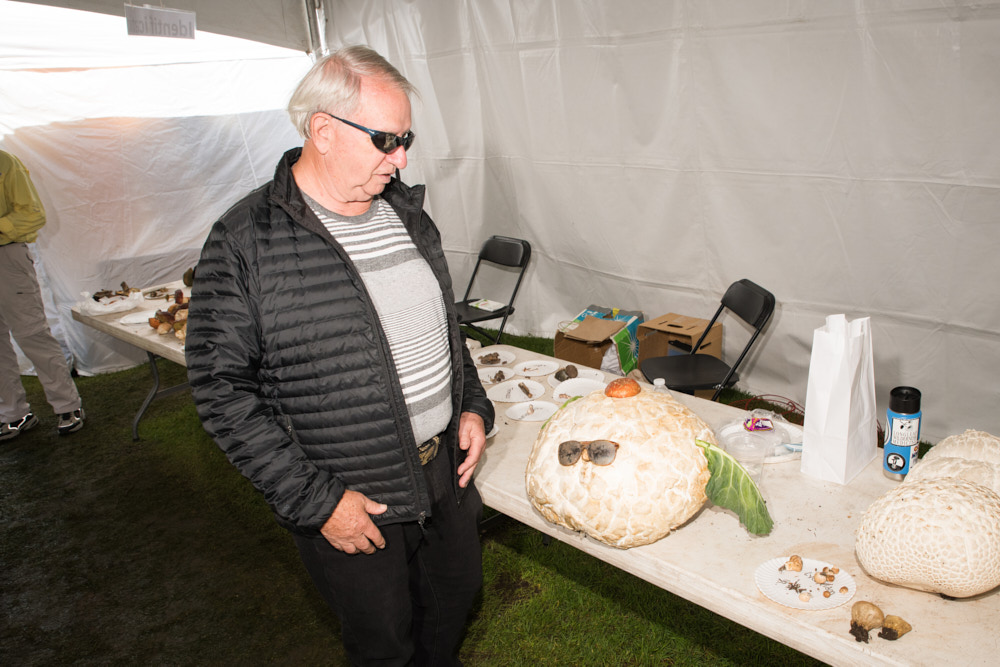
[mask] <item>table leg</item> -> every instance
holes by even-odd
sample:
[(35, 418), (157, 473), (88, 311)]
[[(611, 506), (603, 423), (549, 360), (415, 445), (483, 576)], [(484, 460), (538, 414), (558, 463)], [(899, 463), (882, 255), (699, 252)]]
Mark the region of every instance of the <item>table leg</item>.
[(158, 370), (156, 362), (157, 356), (152, 353), (147, 351), (148, 360), (153, 380), (153, 386), (147, 395), (133, 420), (132, 431), (134, 442), (139, 440), (138, 429), (139, 422), (151, 403), (156, 398), (168, 396), (178, 392), (187, 390), (190, 385), (186, 382), (170, 387), (161, 390)]

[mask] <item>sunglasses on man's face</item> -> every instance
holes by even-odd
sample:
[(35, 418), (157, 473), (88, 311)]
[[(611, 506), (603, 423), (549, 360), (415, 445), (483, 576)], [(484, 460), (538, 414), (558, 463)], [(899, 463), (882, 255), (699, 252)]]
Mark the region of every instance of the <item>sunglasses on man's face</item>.
[(560, 465), (569, 466), (574, 464), (582, 457), (585, 461), (589, 461), (599, 466), (608, 466), (615, 460), (619, 444), (608, 440), (581, 441), (571, 440), (560, 443), (558, 447), (558, 458)]
[(395, 135), (389, 132), (377, 131), (336, 116), (332, 114), (326, 113), (331, 117), (359, 130), (366, 132), (370, 135), (373, 145), (380, 151), (386, 154), (390, 154), (402, 145), (405, 152), (412, 145), (415, 135), (411, 130), (402, 136)]

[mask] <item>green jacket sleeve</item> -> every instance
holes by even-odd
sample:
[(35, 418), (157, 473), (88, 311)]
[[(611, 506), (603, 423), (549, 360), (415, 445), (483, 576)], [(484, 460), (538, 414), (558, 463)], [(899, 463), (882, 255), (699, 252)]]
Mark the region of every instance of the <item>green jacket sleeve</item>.
[(11, 243), (30, 243), (36, 239), (38, 231), (45, 223), (45, 211), (25, 166), (15, 157), (0, 150), (0, 216), (0, 245)]

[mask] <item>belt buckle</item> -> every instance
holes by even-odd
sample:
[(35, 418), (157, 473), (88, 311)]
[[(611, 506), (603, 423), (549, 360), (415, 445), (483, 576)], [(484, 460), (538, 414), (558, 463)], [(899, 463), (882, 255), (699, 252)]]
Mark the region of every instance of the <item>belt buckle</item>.
[(426, 465), (434, 459), (440, 449), (441, 435), (437, 435), (418, 446), (418, 455), (422, 466)]

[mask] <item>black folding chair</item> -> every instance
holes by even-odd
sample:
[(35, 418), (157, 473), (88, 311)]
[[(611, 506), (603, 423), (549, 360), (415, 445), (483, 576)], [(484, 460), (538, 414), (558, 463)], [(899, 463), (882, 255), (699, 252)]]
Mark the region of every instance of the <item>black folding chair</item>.
[[(641, 372), (650, 383), (657, 378), (663, 378), (668, 388), (690, 394), (697, 390), (716, 389), (711, 400), (717, 400), (723, 388), (735, 384), (739, 379), (737, 369), (746, 357), (773, 313), (775, 306), (775, 298), (772, 293), (747, 279), (742, 279), (732, 284), (722, 298), (721, 304), (698, 341), (689, 354), (648, 358), (639, 364)], [(727, 309), (754, 328), (753, 333), (735, 362), (731, 366), (715, 356), (696, 352), (720, 315)]]
[[(530, 259), (531, 247), (529, 241), (503, 236), (492, 236), (483, 244), (464, 296), (456, 305), (459, 323), (469, 327), (487, 338), (491, 337), (474, 323), (502, 319), (493, 343), (499, 343), (507, 320), (514, 311), (513, 304)], [(517, 277), (508, 301), (495, 310), (487, 310), (470, 305), (482, 299), (479, 297), (470, 298), (480, 267), (485, 263), (517, 270)]]

